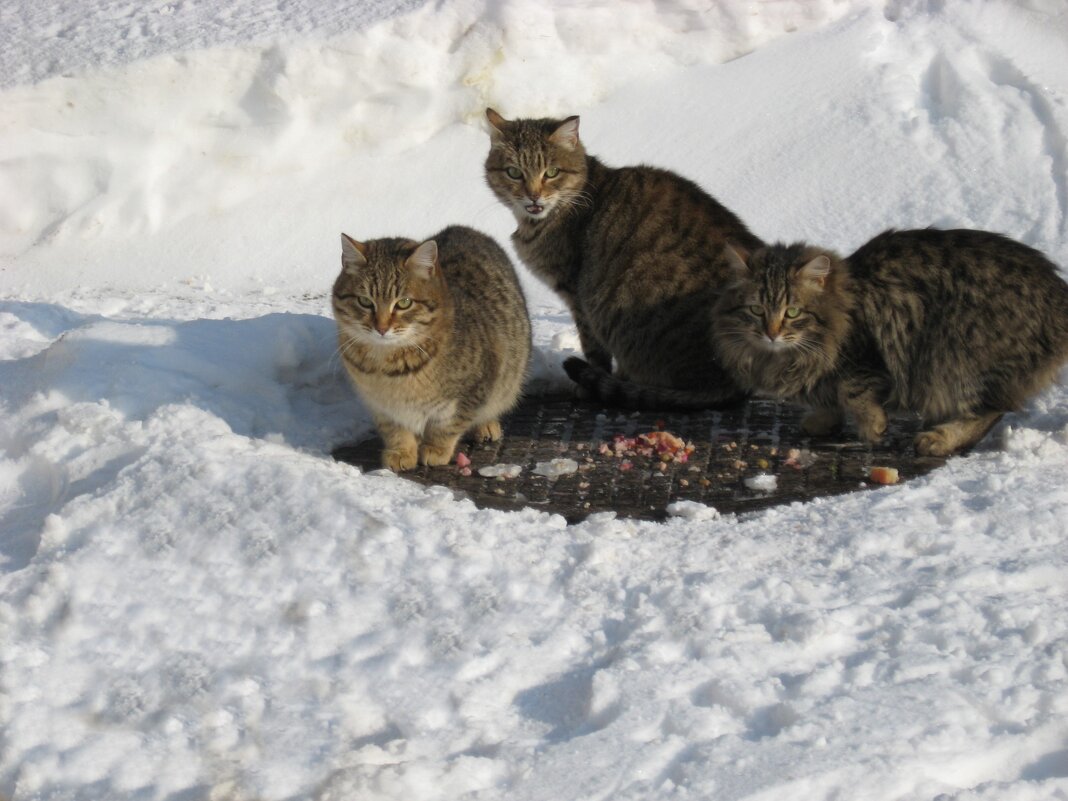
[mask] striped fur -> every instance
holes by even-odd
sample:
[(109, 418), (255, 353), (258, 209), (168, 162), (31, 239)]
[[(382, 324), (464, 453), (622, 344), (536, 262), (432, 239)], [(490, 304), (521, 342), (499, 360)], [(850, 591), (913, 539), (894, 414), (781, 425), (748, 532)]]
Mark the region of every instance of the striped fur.
[(402, 471), (420, 464), (443, 464), (451, 460), (460, 437), (468, 432), (481, 439), (500, 438), (499, 417), (516, 405), (527, 370), (531, 345), (530, 323), (523, 294), (508, 256), (496, 242), (473, 229), (448, 227), (424, 243), (390, 237), (362, 243), (343, 236), (342, 270), (335, 283), (332, 301), (338, 328), (340, 357), (360, 397), (371, 412), (385, 443), (383, 466)]
[(728, 397), (736, 393), (730, 379), (712, 355), (710, 314), (732, 273), (722, 250), (728, 241), (749, 250), (763, 245), (735, 215), (692, 182), (670, 171), (644, 166), (610, 168), (586, 153), (578, 134), (578, 118), (506, 120), (490, 109), (491, 146), (485, 165), (487, 182), (500, 201), (512, 211), (518, 222), (511, 239), (522, 262), (568, 304), (576, 323), (584, 355), (593, 366), (611, 372), (614, 360), (618, 378), (634, 384)]
[(802, 245), (778, 245), (734, 257), (738, 281), (722, 296), (715, 318), (716, 353), (741, 386), (751, 392), (796, 400), (813, 407), (804, 425), (812, 433), (824, 433), (850, 415), (863, 439), (878, 440), (886, 429), (886, 409), (920, 413), (929, 429), (917, 436), (916, 447), (923, 454), (944, 455), (975, 443), (1003, 413), (1019, 408), (1028, 398), (1049, 385), (1068, 358), (1068, 287), (1055, 266), (1038, 251), (1002, 236), (979, 230), (925, 230), (883, 232), (844, 260), (827, 251)]

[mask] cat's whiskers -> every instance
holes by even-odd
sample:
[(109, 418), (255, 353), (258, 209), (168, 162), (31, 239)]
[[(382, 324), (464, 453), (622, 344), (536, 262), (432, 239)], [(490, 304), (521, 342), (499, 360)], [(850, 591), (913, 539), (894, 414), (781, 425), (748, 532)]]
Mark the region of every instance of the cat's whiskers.
[(569, 209), (574, 208), (592, 208), (593, 204), (592, 196), (588, 192), (581, 190), (561, 190), (558, 196), (558, 204)]
[(355, 337), (349, 336), (344, 342), (340, 342), (332, 355), (328, 366), (333, 363), (336, 357), (338, 367), (342, 367), (342, 361), (350, 349), (358, 343)]
[(337, 354), (340, 359), (345, 357), (351, 349), (359, 345), (359, 341), (354, 337), (351, 337), (341, 344), (337, 350)]
[(418, 351), (428, 360), (432, 359), (431, 358), (430, 354), (422, 347), (414, 342), (408, 344), (408, 347), (414, 348)]

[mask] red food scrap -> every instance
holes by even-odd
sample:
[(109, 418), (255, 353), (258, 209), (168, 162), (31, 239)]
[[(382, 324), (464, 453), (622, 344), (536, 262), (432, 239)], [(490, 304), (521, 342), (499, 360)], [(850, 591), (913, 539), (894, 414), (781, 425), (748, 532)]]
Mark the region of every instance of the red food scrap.
[(601, 443), (598, 449), (599, 454), (613, 456), (617, 458), (640, 456), (647, 458), (654, 458), (664, 463), (675, 461), (686, 463), (696, 448), (691, 442), (687, 442), (667, 431), (653, 431), (632, 437), (627, 437), (621, 434), (614, 436), (611, 443)]
[(469, 467), (471, 463), (470, 458), (463, 452), (461, 451), (456, 453), (456, 464), (460, 469), (464, 468)]
[[(610, 442), (602, 442), (595, 449), (598, 454), (619, 459), (619, 471), (631, 471), (635, 466), (633, 458), (638, 457), (650, 460), (662, 474), (670, 462), (687, 463), (695, 450), (694, 444), (664, 430), (656, 430), (630, 437), (620, 434), (614, 435)], [(660, 427), (664, 422), (659, 420), (654, 424)], [(700, 467), (688, 468), (692, 471), (699, 471)]]

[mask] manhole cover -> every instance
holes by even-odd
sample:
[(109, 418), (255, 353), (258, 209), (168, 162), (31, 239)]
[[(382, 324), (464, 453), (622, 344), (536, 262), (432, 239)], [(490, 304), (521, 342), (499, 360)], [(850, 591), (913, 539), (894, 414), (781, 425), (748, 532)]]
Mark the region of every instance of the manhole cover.
[[(505, 435), (500, 442), (477, 445), (463, 443), (460, 448), (471, 460), (469, 477), (454, 464), (432, 468), (421, 466), (401, 477), (426, 485), (441, 485), (463, 493), (481, 508), (516, 509), (528, 506), (563, 515), (570, 522), (578, 522), (594, 512), (613, 511), (626, 518), (663, 519), (671, 502), (692, 501), (711, 506), (723, 513), (745, 513), (776, 505), (849, 492), (874, 486), (867, 478), (871, 466), (895, 467), (904, 481), (943, 465), (945, 458), (917, 457), (911, 443), (920, 426), (917, 417), (892, 417), (886, 437), (874, 447), (848, 438), (811, 438), (799, 429), (804, 408), (774, 401), (753, 400), (731, 410), (682, 412), (627, 412), (570, 397), (528, 397), (502, 423)], [(657, 456), (616, 454), (616, 437), (630, 438), (660, 430), (671, 433), (695, 446), (687, 461), (663, 461)], [(333, 457), (367, 471), (379, 469), (381, 442), (375, 437), (335, 449)], [(536, 475), (535, 465), (557, 459), (573, 459), (579, 469), (557, 476)], [(515, 478), (483, 477), (477, 470), (499, 464), (519, 465), (523, 470)]]

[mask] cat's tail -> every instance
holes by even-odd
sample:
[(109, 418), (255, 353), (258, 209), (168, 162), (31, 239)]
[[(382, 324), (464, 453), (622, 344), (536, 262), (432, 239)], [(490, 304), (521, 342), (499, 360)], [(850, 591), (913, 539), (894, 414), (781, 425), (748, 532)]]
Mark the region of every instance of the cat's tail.
[(691, 410), (711, 408), (721, 408), (737, 404), (744, 399), (745, 394), (727, 381), (721, 389), (707, 390), (685, 390), (639, 384), (622, 379), (577, 357), (570, 357), (562, 364), (568, 376), (594, 399), (609, 406), (635, 410)]

